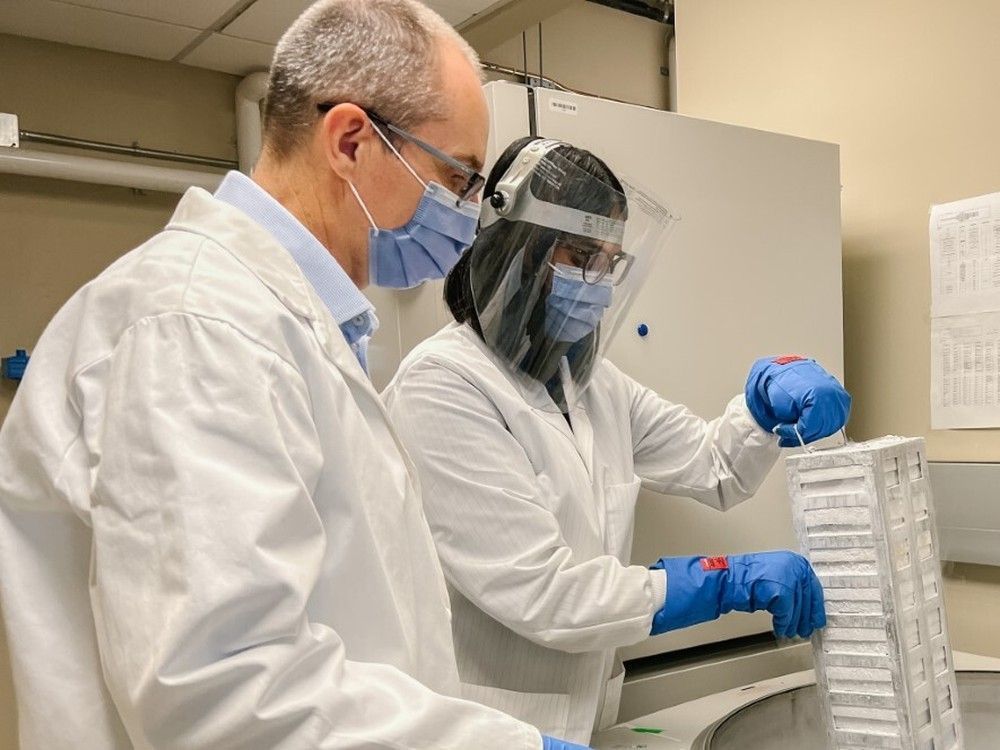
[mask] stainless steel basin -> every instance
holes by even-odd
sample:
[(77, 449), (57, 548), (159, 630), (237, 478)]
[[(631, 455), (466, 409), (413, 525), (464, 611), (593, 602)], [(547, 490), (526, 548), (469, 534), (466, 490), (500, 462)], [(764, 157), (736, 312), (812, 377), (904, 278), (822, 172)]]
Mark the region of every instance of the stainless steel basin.
[[(828, 746), (815, 684), (769, 696), (739, 709), (703, 732), (693, 746), (697, 750), (822, 750)], [(986, 671), (957, 671), (956, 675), (965, 736), (964, 750), (997, 750), (1000, 746), (1000, 672)]]

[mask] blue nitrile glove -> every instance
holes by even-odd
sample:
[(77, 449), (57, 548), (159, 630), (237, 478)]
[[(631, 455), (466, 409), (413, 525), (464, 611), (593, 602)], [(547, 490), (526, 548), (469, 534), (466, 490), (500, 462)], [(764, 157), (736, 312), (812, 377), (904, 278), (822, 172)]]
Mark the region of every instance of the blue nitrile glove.
[(591, 748), (544, 735), (542, 737), (542, 750), (591, 750)]
[(754, 364), (747, 379), (745, 392), (748, 408), (762, 429), (779, 434), (781, 447), (798, 447), (834, 434), (846, 425), (850, 412), (851, 397), (839, 382), (814, 360), (793, 355), (758, 359)]
[(808, 561), (800, 555), (786, 550), (724, 557), (684, 557), (662, 558), (651, 567), (665, 569), (667, 578), (667, 593), (664, 607), (654, 616), (651, 634), (656, 635), (669, 631), (713, 620), (730, 611), (752, 612), (767, 609), (773, 616), (773, 631), (778, 637), (808, 637), (814, 629), (825, 627), (826, 619), (822, 588)]

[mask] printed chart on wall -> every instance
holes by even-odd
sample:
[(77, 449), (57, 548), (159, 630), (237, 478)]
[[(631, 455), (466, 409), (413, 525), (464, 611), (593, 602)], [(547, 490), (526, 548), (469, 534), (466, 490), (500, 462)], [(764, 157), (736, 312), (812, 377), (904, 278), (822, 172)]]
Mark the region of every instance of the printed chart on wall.
[(933, 206), (930, 215), (930, 242), (932, 293), (931, 326), (931, 429), (951, 429), (1000, 427), (1000, 192), (988, 195)]

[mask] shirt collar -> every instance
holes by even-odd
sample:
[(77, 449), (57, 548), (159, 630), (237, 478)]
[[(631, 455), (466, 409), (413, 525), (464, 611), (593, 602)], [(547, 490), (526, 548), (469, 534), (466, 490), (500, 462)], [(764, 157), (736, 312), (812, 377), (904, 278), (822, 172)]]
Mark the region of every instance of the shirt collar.
[(348, 342), (353, 345), (363, 337), (370, 337), (378, 327), (378, 321), (372, 304), (362, 293), (330, 253), (303, 224), (271, 195), (246, 175), (237, 171), (229, 171), (215, 193), (215, 197), (239, 209), (269, 232), (279, 244), (287, 250), (343, 332)]

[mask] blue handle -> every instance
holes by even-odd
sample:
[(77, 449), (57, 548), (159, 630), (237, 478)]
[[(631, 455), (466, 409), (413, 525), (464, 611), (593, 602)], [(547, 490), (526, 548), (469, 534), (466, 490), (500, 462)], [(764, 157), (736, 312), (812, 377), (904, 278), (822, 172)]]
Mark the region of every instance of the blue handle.
[(20, 381), (23, 377), (30, 358), (25, 350), (21, 349), (17, 349), (15, 355), (1, 359), (2, 366), (2, 376), (4, 378), (16, 381)]

